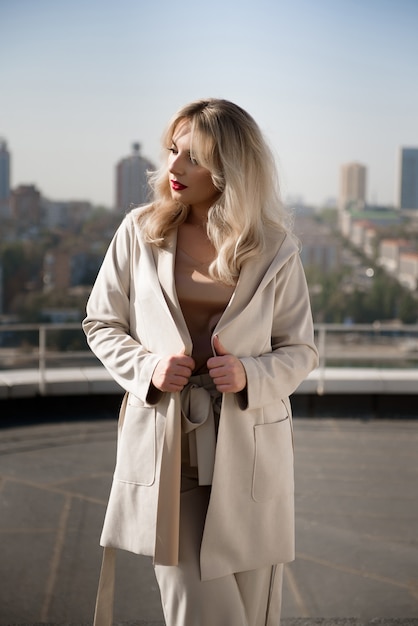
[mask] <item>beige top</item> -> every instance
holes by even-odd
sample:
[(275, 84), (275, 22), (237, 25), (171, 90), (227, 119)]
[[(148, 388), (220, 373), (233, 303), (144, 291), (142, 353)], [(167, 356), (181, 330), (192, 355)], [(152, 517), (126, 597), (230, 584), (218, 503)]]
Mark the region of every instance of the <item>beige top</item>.
[[(211, 347), (211, 336), (232, 294), (234, 287), (228, 287), (211, 279), (208, 274), (208, 262), (202, 263), (193, 258), (177, 245), (175, 269), (175, 279), (177, 295), (192, 341), (193, 347), (192, 355), (196, 364), (192, 383), (182, 394), (182, 411), (183, 417), (181, 443), (181, 455), (182, 461), (181, 492), (195, 487), (198, 480), (200, 484), (211, 484), (212, 477), (202, 478), (202, 465), (208, 465), (208, 457), (203, 463), (199, 456), (210, 457), (209, 466), (213, 465), (215, 450), (216, 427), (219, 416), (210, 418), (204, 427), (199, 423), (203, 415), (205, 420), (209, 414), (213, 414), (206, 405), (206, 395), (195, 389), (196, 385), (204, 387), (203, 381), (196, 381), (200, 375), (207, 372), (207, 360), (213, 355)], [(191, 431), (190, 427), (196, 419), (197, 422)], [(206, 385), (213, 386), (212, 382), (206, 380)], [(212, 466), (209, 475), (214, 471)], [(184, 416), (188, 416), (188, 422)]]
[(209, 263), (201, 263), (194, 259), (177, 246), (175, 270), (175, 280), (178, 299), (193, 343), (193, 351), (192, 355), (196, 364), (195, 373), (201, 374), (207, 372), (206, 361), (213, 355), (211, 347), (211, 335), (231, 297), (235, 287), (222, 284), (209, 277), (208, 270)]

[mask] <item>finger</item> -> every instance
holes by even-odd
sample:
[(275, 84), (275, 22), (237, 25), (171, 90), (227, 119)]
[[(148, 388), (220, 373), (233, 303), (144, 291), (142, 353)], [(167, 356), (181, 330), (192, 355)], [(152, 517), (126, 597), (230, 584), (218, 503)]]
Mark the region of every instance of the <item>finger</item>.
[(218, 378), (220, 379), (214, 379), (214, 383), (216, 387), (217, 390), (222, 393), (227, 393), (235, 391), (235, 387), (233, 383), (227, 379), (223, 378)]
[(176, 355), (176, 362), (181, 365), (189, 368), (193, 370), (195, 366), (195, 362), (193, 358), (190, 356), (183, 353)]
[(173, 370), (173, 375), (177, 378), (182, 378), (186, 379), (186, 383), (190, 377), (192, 373), (192, 368), (184, 365), (177, 365), (174, 371)]
[(231, 353), (222, 345), (222, 344), (219, 339), (218, 335), (215, 335), (213, 340), (213, 344), (215, 351), (218, 356), (223, 356)]
[(224, 378), (232, 374), (231, 368), (225, 362), (221, 362), (219, 357), (214, 357), (215, 360), (210, 364), (208, 360), (208, 371), (212, 379)]
[(207, 366), (209, 370), (219, 369), (220, 368), (224, 366), (224, 359), (221, 357), (215, 356), (217, 357), (210, 357), (207, 362)]
[(165, 391), (180, 391), (187, 385), (189, 378), (188, 376), (184, 376), (176, 374), (174, 374), (168, 378), (165, 384)]

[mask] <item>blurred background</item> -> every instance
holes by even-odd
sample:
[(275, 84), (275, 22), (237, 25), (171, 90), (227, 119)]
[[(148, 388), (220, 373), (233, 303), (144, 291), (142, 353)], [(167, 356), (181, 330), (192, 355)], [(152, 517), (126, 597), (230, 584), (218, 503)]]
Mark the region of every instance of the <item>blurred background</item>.
[(316, 322), (366, 323), (397, 320), (403, 323), (417, 322), (418, 240), (418, 37), (418, 6), (415, 0), (271, 0), (210, 3), (126, 0), (117, 3), (106, 0), (1, 0), (0, 9), (0, 315), (3, 322), (80, 321), (85, 301), (110, 238), (128, 209), (147, 200), (146, 172), (159, 163), (161, 134), (172, 114), (185, 102), (209, 96), (231, 99), (249, 111), (263, 129), (277, 158), (284, 200), (295, 214), (295, 228), (303, 244), (302, 256), (311, 290)]

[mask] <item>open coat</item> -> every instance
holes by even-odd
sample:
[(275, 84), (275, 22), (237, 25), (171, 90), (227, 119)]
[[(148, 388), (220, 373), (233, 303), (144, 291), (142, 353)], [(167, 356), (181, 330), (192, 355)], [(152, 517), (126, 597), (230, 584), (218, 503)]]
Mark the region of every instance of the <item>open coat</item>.
[[(313, 339), (313, 326), (306, 281), (295, 240), (289, 235), (274, 233), (263, 254), (244, 263), (233, 295), (214, 331), (227, 350), (241, 359), (248, 380), (246, 394), (223, 394), (210, 500), (201, 547), (201, 574), (203, 580), (292, 560), (294, 556), (294, 490), (292, 429), (289, 397), (317, 364), (317, 352)], [(120, 416), (116, 467), (101, 539), (101, 545), (153, 556), (155, 562), (171, 565), (178, 563), (181, 407), (179, 393), (162, 393), (152, 388), (151, 377), (160, 356), (192, 352), (191, 339), (177, 299), (174, 281), (176, 231), (171, 234), (164, 249), (144, 243), (139, 229), (137, 208), (125, 217), (110, 245), (87, 305), (87, 316), (83, 323), (90, 347), (115, 379), (126, 391)]]

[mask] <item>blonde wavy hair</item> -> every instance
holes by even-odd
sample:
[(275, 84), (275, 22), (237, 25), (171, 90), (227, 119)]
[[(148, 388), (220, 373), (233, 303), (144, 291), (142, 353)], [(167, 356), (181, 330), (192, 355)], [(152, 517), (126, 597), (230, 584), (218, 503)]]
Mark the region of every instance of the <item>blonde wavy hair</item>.
[(167, 155), (159, 170), (150, 175), (150, 184), (153, 191), (153, 202), (138, 215), (144, 240), (163, 248), (166, 235), (186, 220), (190, 208), (172, 199), (169, 181), (168, 156), (175, 130), (180, 122), (187, 120), (191, 123), (191, 157), (211, 172), (213, 183), (222, 195), (208, 211), (207, 233), (218, 254), (208, 270), (213, 279), (229, 285), (235, 284), (244, 261), (259, 254), (266, 248), (266, 233), (273, 231), (282, 232), (290, 230), (290, 222), (281, 201), (276, 165), (272, 154), (256, 122), (246, 111), (231, 102), (221, 99), (204, 99), (186, 105), (172, 118), (163, 137), (162, 143)]

